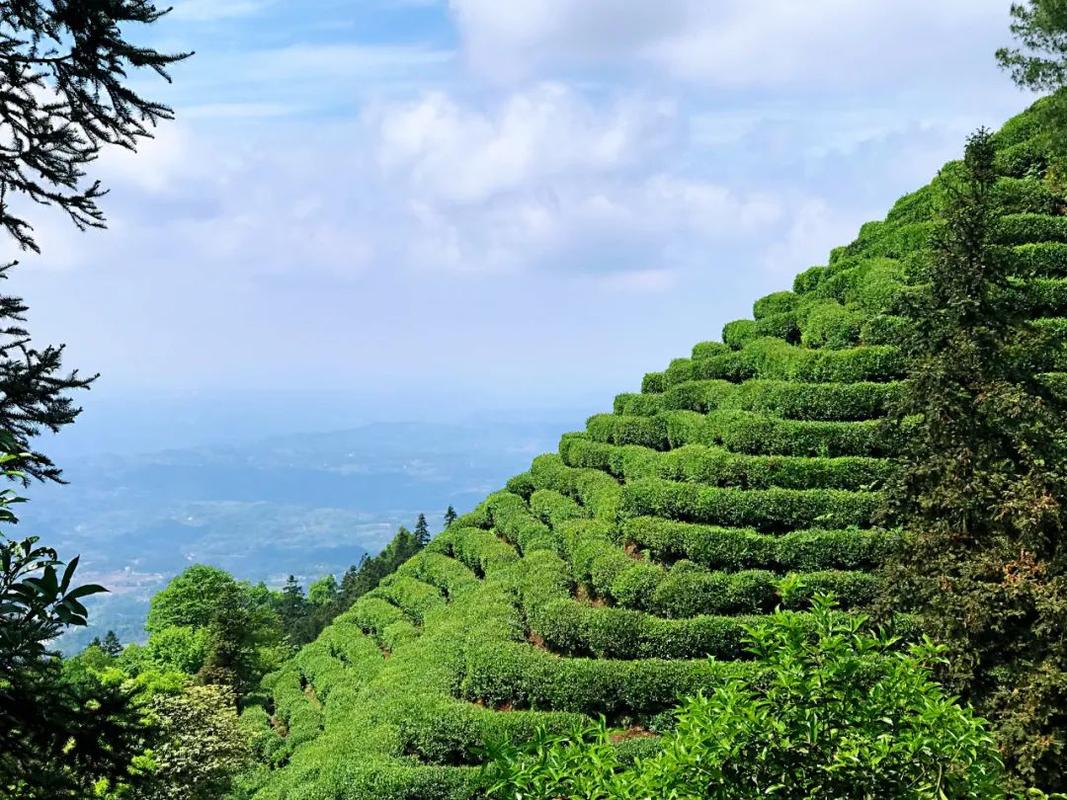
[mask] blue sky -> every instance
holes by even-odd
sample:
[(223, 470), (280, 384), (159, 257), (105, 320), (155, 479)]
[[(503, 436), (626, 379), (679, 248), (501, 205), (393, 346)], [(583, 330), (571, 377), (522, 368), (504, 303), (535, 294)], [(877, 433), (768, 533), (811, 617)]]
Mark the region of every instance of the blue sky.
[(140, 77), (144, 91), (172, 103), (179, 116), (135, 157), (109, 153), (98, 166), (112, 192), (105, 202), (111, 229), (81, 235), (46, 213), (38, 227), (44, 255), (27, 258), (8, 288), (25, 294), (39, 338), (68, 342), (69, 363), (104, 375), (86, 402), (85, 435), (104, 434), (107, 413), (138, 431), (157, 430), (198, 440), (225, 431), (315, 430), (374, 420), (552, 413), (554, 409), (598, 410), (699, 340), (717, 338), (724, 322), (748, 315), (754, 298), (790, 285), (794, 274), (817, 262), (960, 151), (964, 136), (979, 124), (997, 126), (1029, 102), (994, 65), (992, 51), (1008, 40), (1008, 1), (698, 0), (174, 0), (175, 11), (140, 37), (160, 46), (198, 52), (173, 70), (173, 86)]

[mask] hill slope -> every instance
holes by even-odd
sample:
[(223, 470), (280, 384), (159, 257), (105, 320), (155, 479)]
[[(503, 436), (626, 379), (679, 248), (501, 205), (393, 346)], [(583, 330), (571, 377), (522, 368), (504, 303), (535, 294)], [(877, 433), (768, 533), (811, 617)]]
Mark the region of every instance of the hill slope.
[[(873, 526), (897, 444), (880, 422), (902, 376), (902, 361), (893, 343), (903, 322), (894, 312), (907, 286), (907, 261), (925, 246), (934, 225), (934, 187), (901, 198), (884, 221), (867, 223), (856, 240), (797, 277), (793, 289), (757, 300), (752, 319), (727, 324), (721, 342), (704, 342), (661, 372), (645, 375), (640, 392), (617, 396), (613, 413), (592, 417), (585, 432), (564, 435), (557, 454), (546, 455), (456, 523), (375, 592), (359, 601), (269, 682), (273, 719), (260, 707), (245, 712), (244, 724), (256, 731), (265, 762), (256, 778), (258, 800), (341, 798), (467, 798), (478, 792), (478, 749), (488, 738), (528, 736), (539, 724), (563, 728), (583, 714), (605, 714), (611, 723), (641, 734), (675, 698), (749, 668), (740, 646), (743, 623), (780, 605), (803, 615), (807, 597), (817, 588), (833, 589), (847, 606), (863, 605), (876, 590), (874, 573), (893, 535)], [(1035, 317), (1060, 331), (1067, 325), (1067, 216), (1040, 176), (1041, 152), (1031, 140), (1032, 122), (1023, 114), (997, 134), (1006, 215), (999, 233), (1033, 277), (1024, 293)]]

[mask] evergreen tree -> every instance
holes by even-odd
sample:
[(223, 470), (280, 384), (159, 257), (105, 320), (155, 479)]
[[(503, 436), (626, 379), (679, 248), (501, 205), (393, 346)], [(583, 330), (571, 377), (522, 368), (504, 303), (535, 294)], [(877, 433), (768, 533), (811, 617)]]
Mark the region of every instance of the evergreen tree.
[(167, 106), (141, 97), (130, 85), (129, 75), (144, 68), (170, 80), (166, 69), (189, 54), (167, 55), (128, 41), (124, 35), (136, 25), (151, 25), (169, 11), (157, 9), (151, 0), (108, 0), (104, 2), (58, 2), (54, 0), (21, 0), (0, 4), (0, 84), (4, 95), (3, 114), (7, 130), (18, 133), (18, 147), (6, 147), (0, 154), (0, 226), (15, 239), (21, 249), (39, 252), (31, 222), (17, 215), (8, 201), (18, 197), (61, 209), (79, 229), (104, 226), (104, 217), (96, 202), (105, 192), (99, 181), (86, 181), (86, 171), (106, 145), (134, 151), (143, 138), (151, 138), (153, 126), (174, 116)]
[(450, 503), (444, 515), (444, 524), (446, 529), (450, 527), (453, 523), (457, 519), (458, 515), (453, 506)]
[[(47, 346), (39, 350), (31, 344), (30, 334), (24, 326), (27, 307), (19, 298), (0, 295), (0, 426), (11, 433), (15, 441), (15, 449), (24, 455), (19, 465), (24, 475), (43, 480), (61, 481), (61, 471), (48, 456), (33, 450), (30, 442), (46, 429), (54, 433), (74, 421), (81, 411), (69, 395), (71, 391), (88, 388), (97, 376), (81, 377), (76, 369), (65, 373), (61, 364), (65, 346)], [(10, 265), (0, 266), (0, 279), (6, 278)]]
[(112, 630), (108, 630), (100, 646), (102, 650), (110, 656), (114, 657), (119, 655), (123, 652), (123, 647), (116, 633)]
[[(129, 42), (124, 35), (135, 24), (151, 24), (164, 15), (150, 0), (110, 0), (104, 3), (76, 3), (45, 0), (24, 0), (0, 4), (0, 93), (3, 97), (2, 126), (14, 139), (0, 150), (0, 228), (12, 237), (21, 249), (39, 252), (30, 221), (19, 210), (35, 203), (60, 208), (79, 229), (104, 226), (104, 217), (96, 202), (105, 193), (99, 182), (86, 180), (86, 170), (108, 145), (134, 150), (158, 122), (173, 117), (170, 108), (139, 96), (129, 85), (130, 74), (143, 67), (167, 78), (166, 68), (187, 54), (167, 55)], [(60, 481), (61, 471), (45, 454), (33, 450), (29, 443), (44, 430), (55, 432), (74, 421), (80, 411), (69, 394), (88, 387), (95, 377), (62, 370), (63, 346), (34, 347), (24, 325), (27, 308), (20, 298), (0, 295), (0, 427), (15, 437), (19, 452), (27, 454), (20, 466), (24, 477)], [(15, 262), (0, 266), (0, 279)]]
[(311, 640), (315, 634), (313, 622), (309, 614), (310, 609), (304, 594), (302, 586), (298, 583), (293, 575), (289, 575), (278, 600), (277, 611), (291, 642), (296, 645), (301, 645)]
[(997, 217), (993, 141), (984, 129), (969, 140), (960, 174), (943, 173), (944, 221), (930, 259), (921, 264), (907, 313), (914, 325), (903, 347), (911, 364), (895, 415), (907, 445), (899, 475), (888, 488), (891, 514), (906, 527), (905, 545), (887, 574), (898, 605), (916, 604), (928, 633), (949, 645), (953, 658), (946, 679), (995, 724), (1007, 765), (1021, 781), (1059, 792), (1067, 788), (1067, 751), (1062, 737), (1067, 721), (1067, 555), (1062, 516), (1067, 481), (1067, 408), (1043, 383), (1033, 354), (1051, 353), (1019, 311), (1009, 251), (993, 243)]
[(414, 531), (414, 536), (417, 543), (420, 548), (425, 546), (430, 540), (431, 536), (429, 530), (427, 521), (424, 513), (419, 513)]
[(1062, 91), (1067, 85), (1067, 0), (1028, 0), (1011, 5), (1012, 24), (1010, 29), (1022, 47), (1002, 48), (996, 54), (999, 64), (1009, 71), (1014, 81), (1021, 87), (1041, 92), (1053, 92), (1036, 109), (1042, 120), (1047, 135), (1045, 143), (1056, 156), (1067, 157), (1067, 92)]

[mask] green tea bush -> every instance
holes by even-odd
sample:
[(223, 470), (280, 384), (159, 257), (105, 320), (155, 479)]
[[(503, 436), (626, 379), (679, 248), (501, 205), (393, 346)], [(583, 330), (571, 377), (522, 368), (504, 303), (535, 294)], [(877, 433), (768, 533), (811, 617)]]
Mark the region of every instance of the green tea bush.
[(652, 372), (644, 375), (642, 381), (641, 392), (654, 393), (661, 392), (665, 389), (666, 383), (664, 373), (660, 372)]
[(877, 383), (865, 382), (843, 383), (809, 383), (775, 380), (753, 380), (737, 386), (735, 391), (725, 396), (719, 407), (760, 412), (772, 416), (779, 416), (791, 419), (838, 421), (862, 420), (884, 415), (888, 404), (892, 402), (900, 387), (900, 383)]
[(1067, 276), (1067, 244), (1060, 242), (1042, 242), (1015, 246), (1008, 254), (1008, 258), (1014, 272), (1020, 275), (1031, 275), (1060, 277)]
[(792, 291), (781, 291), (762, 297), (753, 304), (753, 318), (758, 321), (774, 315), (792, 312), (796, 309), (798, 298)]
[(511, 642), (471, 650), (461, 689), (463, 697), (495, 707), (506, 704), (514, 708), (549, 709), (615, 717), (630, 714), (652, 714), (673, 706), (679, 695), (711, 687), (729, 678), (752, 670), (748, 662), (730, 662), (651, 659), (627, 660), (564, 658), (526, 644)]
[(424, 550), (400, 567), (396, 573), (400, 575), (409, 575), (434, 587), (448, 599), (477, 586), (477, 578), (471, 569), (445, 553)]
[(898, 349), (891, 346), (862, 346), (846, 350), (809, 350), (796, 347), (779, 339), (766, 338), (753, 340), (741, 350), (692, 362), (688, 375), (672, 382), (677, 383), (694, 378), (731, 380), (735, 382), (755, 378), (817, 382), (834, 382), (887, 381), (897, 379), (903, 374), (903, 362)]
[(369, 594), (372, 596), (384, 598), (400, 609), (414, 624), (421, 625), (426, 614), (432, 610), (444, 606), (445, 601), (438, 588), (409, 576), (395, 573), (382, 580), (381, 584)]
[(702, 522), (733, 527), (751, 526), (764, 531), (780, 531), (824, 524), (830, 527), (869, 526), (878, 510), (881, 498), (878, 493), (823, 489), (803, 490), (784, 489), (744, 490), (706, 486), (648, 478), (627, 483), (622, 490), (621, 513), (625, 516), (658, 516), (681, 521)]
[(651, 417), (608, 414), (599, 414), (590, 418), (587, 423), (587, 431), (592, 439), (617, 444), (636, 444), (659, 449), (665, 449), (669, 446), (664, 421), (659, 415)]
[(778, 613), (765, 624), (749, 627), (748, 642), (755, 660), (755, 669), (719, 683), (713, 690), (688, 698), (676, 712), (676, 722), (655, 753), (626, 766), (613, 751), (611, 734), (604, 724), (563, 735), (542, 734), (523, 747), (505, 744), (493, 747), (491, 796), (503, 798), (552, 797), (752, 799), (766, 797), (851, 798), (912, 798), (916, 800), (1005, 799), (1005, 777), (995, 743), (982, 722), (943, 693), (930, 674), (941, 653), (929, 642), (901, 651), (893, 639), (864, 633), (864, 617), (838, 614), (826, 598), (819, 598), (810, 618)]
[(1057, 213), (1062, 201), (1046, 182), (1034, 177), (1021, 178), (1003, 177), (997, 181), (995, 189), (997, 206), (1006, 214), (1032, 213), (1048, 215)]
[(896, 201), (886, 217), (886, 222), (892, 224), (905, 224), (926, 221), (933, 217), (936, 213), (936, 194), (933, 186), (927, 186), (914, 192), (905, 195)]
[(713, 572), (686, 561), (678, 561), (647, 599), (639, 604), (626, 602), (620, 597), (620, 605), (645, 610), (662, 617), (679, 619), (706, 614), (750, 614), (773, 609), (777, 600), (777, 578), (773, 573), (763, 570), (746, 570), (735, 572)]
[(876, 314), (865, 319), (861, 326), (860, 335), (861, 342), (865, 345), (879, 345), (890, 344), (901, 341), (909, 324), (905, 317), (891, 314)]
[(996, 243), (1004, 245), (1022, 245), (1045, 242), (1067, 242), (1067, 217), (1038, 214), (1017, 214), (1003, 216), (997, 220), (991, 237)]
[(613, 406), (614, 413), (619, 415), (650, 416), (663, 410), (663, 395), (659, 393), (626, 393), (615, 396)]
[(588, 440), (571, 440), (561, 450), (561, 456), (567, 466), (598, 469), (627, 480), (649, 477), (740, 488), (835, 488), (857, 490), (876, 488), (893, 473), (892, 461), (861, 456), (815, 457), (809, 456), (749, 455), (734, 452), (718, 447), (695, 444), (683, 445), (671, 451), (660, 452), (637, 446), (622, 447)]
[(758, 616), (742, 616), (700, 615), (683, 619), (665, 619), (642, 611), (610, 607), (594, 608), (572, 600), (562, 600), (554, 602), (536, 629), (547, 646), (557, 653), (570, 656), (593, 656), (604, 659), (645, 659), (649, 658), (692, 659), (710, 656), (728, 661), (747, 658), (744, 643), (746, 635), (744, 626), (758, 621)]
[(1056, 316), (1067, 313), (1067, 279), (1055, 278), (1036, 278), (1018, 289), (1018, 302), (1022, 309), (1033, 315), (1051, 315)]
[(624, 540), (643, 550), (658, 561), (665, 563), (685, 559), (713, 569), (734, 569), (760, 568), (782, 571), (861, 570), (875, 568), (897, 544), (900, 538), (895, 532), (876, 529), (800, 529), (783, 535), (763, 535), (752, 528), (729, 528), (672, 521), (656, 517), (638, 517), (624, 522), (622, 528)]
[(671, 361), (664, 373), (665, 387), (688, 380), (693, 379), (693, 372), (694, 360), (687, 358), (677, 358)]
[(529, 499), (529, 506), (532, 513), (553, 529), (557, 529), (566, 521), (588, 516), (587, 512), (572, 499), (554, 490), (537, 489)]
[(800, 340), (805, 346), (815, 348), (842, 349), (856, 345), (859, 341), (863, 315), (860, 311), (842, 305), (834, 301), (826, 301), (809, 310), (800, 326)]
[(704, 413), (719, 407), (733, 394), (738, 390), (740, 385), (720, 379), (718, 380), (695, 380), (677, 384), (669, 388), (661, 397), (663, 410), (690, 410)]
[[(550, 528), (534, 516), (520, 496), (507, 492), (498, 492), (487, 498), (487, 508), (494, 527), (504, 539), (524, 553), (540, 549), (555, 549), (559, 547), (558, 539)], [(531, 486), (535, 484), (531, 477)]]
[(692, 424), (672, 428), (670, 418), (667, 422), (668, 434), (675, 447), (690, 443), (698, 443), (723, 446), (735, 452), (754, 455), (815, 456), (827, 457), (856, 456), (882, 457), (891, 454), (895, 443), (880, 420), (851, 422), (797, 421), (770, 418), (750, 412), (721, 411), (708, 414), (694, 430)]
[(693, 360), (703, 359), (728, 352), (729, 348), (724, 343), (712, 341), (705, 341), (694, 345), (691, 352), (691, 356)]
[(361, 598), (347, 611), (336, 619), (345, 622), (351, 622), (384, 646), (394, 647), (417, 636), (419, 632), (401, 609), (391, 603), (386, 599), (371, 592)]
[(535, 458), (531, 470), (538, 488), (552, 489), (576, 500), (597, 519), (612, 521), (616, 519), (621, 498), (621, 486), (609, 475), (597, 470), (589, 469), (574, 469), (566, 466), (558, 455), (548, 454)]
[(794, 344), (800, 341), (800, 330), (795, 312), (789, 311), (764, 317), (756, 321), (755, 329), (757, 336), (778, 338)]
[(823, 266), (813, 266), (808, 269), (800, 273), (795, 277), (793, 285), (793, 292), (799, 295), (809, 293), (815, 291), (827, 274), (827, 267)]
[(524, 499), (528, 499), (535, 489), (529, 471), (511, 477), (506, 483), (505, 487), (507, 491)]
[(459, 561), (472, 570), (476, 576), (483, 576), (487, 573), (503, 567), (518, 560), (519, 556), (515, 549), (504, 542), (487, 530), (473, 527), (458, 527), (454, 524), (445, 534), (451, 541), (451, 554)]
[[(722, 337), (723, 342), (733, 350), (739, 350), (759, 337), (756, 321), (745, 319), (728, 322), (723, 328)], [(720, 352), (709, 357), (712, 358), (727, 355)]]

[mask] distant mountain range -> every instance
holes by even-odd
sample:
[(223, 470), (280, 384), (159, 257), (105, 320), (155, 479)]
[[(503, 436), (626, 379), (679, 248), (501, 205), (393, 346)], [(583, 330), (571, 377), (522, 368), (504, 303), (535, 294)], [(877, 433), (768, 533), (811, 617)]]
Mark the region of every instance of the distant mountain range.
[(112, 591), (92, 602), (89, 628), (68, 633), (60, 644), (69, 653), (111, 627), (124, 642), (143, 639), (143, 622), (149, 598), (172, 576), (194, 562), (224, 567), (239, 578), (279, 585), (291, 572), (305, 583), (325, 573), (339, 574), (366, 552), (377, 553), (401, 524), (412, 527), (419, 512), (426, 512), (433, 531), (440, 530), (442, 514), (450, 503), (462, 514), (528, 464), (532, 455), (554, 449), (565, 422), (490, 423), (477, 426), (434, 424), (378, 424), (328, 433), (276, 436), (248, 443), (168, 450), (140, 455), (105, 455), (67, 459), (62, 463), (69, 486), (31, 486), (16, 535), (39, 535), (67, 558), (81, 553), (80, 582), (101, 582)]

